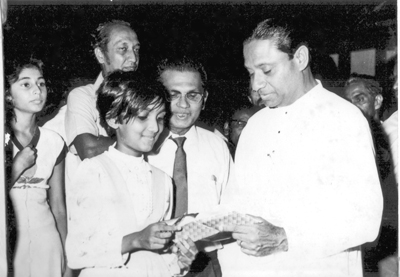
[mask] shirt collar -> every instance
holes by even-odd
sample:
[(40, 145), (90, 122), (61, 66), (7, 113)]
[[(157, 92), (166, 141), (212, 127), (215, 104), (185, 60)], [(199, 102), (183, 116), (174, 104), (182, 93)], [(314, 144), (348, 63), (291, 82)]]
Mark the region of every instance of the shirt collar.
[(132, 156), (124, 153), (116, 149), (115, 146), (116, 145), (115, 143), (109, 147), (108, 152), (109, 154), (113, 159), (116, 163), (119, 163), (135, 167), (135, 166), (139, 166), (144, 163), (143, 155), (142, 155), (139, 157)]
[[(40, 131), (39, 127), (36, 126), (36, 128), (33, 136), (29, 144), (27, 145), (31, 145), (36, 148), (40, 137)], [(10, 138), (14, 145), (21, 151), (24, 147), (18, 140), (15, 135), (14, 132), (12, 132)]]
[(314, 87), (295, 101), (295, 102), (288, 106), (278, 108), (274, 108), (266, 107), (266, 109), (282, 112), (285, 112), (291, 110), (296, 109), (296, 107), (300, 107), (302, 106), (310, 100), (307, 100), (314, 97), (313, 95), (322, 89), (323, 89), (323, 87), (321, 81), (317, 79), (315, 79), (317, 83)]
[[(153, 148), (153, 152), (154, 154), (158, 154), (161, 148), (164, 144), (169, 138), (170, 137), (171, 137), (175, 138), (180, 136), (176, 134), (174, 134), (167, 128), (166, 127), (155, 144)], [(189, 130), (188, 132), (181, 136), (183, 136), (187, 138), (188, 139), (185, 141), (185, 145), (192, 144), (197, 144), (198, 138), (197, 132), (197, 128), (194, 124)]]

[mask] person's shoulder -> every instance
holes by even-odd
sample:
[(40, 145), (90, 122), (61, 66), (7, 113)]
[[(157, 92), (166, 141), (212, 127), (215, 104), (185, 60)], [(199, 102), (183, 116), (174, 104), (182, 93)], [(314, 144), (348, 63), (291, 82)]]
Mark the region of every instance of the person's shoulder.
[(76, 98), (74, 99), (80, 99), (83, 97), (89, 97), (91, 98), (95, 96), (94, 85), (95, 84), (88, 84), (86, 85), (85, 85), (73, 88), (68, 95), (68, 100), (71, 101), (70, 99)]
[(225, 149), (229, 152), (226, 141), (223, 140), (220, 136), (213, 132), (198, 126), (195, 126), (198, 139), (199, 143), (204, 146), (205, 145), (215, 150), (216, 149), (221, 149), (221, 148)]
[(196, 131), (199, 137), (204, 137), (212, 140), (223, 141), (223, 139), (214, 132), (204, 128), (200, 126), (195, 126)]
[(107, 155), (107, 151), (97, 156), (89, 158), (85, 158), (80, 164), (79, 167), (82, 167), (96, 169), (96, 171), (100, 171), (108, 166), (104, 164), (104, 159), (109, 159), (109, 157)]
[(64, 139), (61, 136), (61, 135), (54, 131), (45, 127), (39, 127), (41, 134), (41, 136), (43, 136), (47, 138), (51, 141), (55, 141), (60, 143), (64, 143)]
[(322, 109), (319, 110), (329, 113), (334, 112), (338, 116), (344, 116), (352, 118), (352, 117), (359, 118), (364, 118), (362, 112), (356, 106), (337, 94), (324, 88), (323, 88), (315, 95), (319, 96), (317, 103), (317, 105), (321, 105)]

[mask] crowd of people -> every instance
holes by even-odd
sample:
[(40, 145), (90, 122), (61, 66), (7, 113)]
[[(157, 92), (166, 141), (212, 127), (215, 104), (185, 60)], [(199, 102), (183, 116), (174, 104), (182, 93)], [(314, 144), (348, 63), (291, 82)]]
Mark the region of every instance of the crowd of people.
[[(48, 91), (45, 72), (40, 61), (31, 59), (11, 63), (6, 68), (6, 131), (11, 136), (7, 147), (8, 190), (16, 218), (17, 240), (12, 252), (13, 277), (30, 276), (216, 276), (364, 276), (367, 264), (373, 263), (394, 274), (397, 269), (397, 236), (397, 112), (382, 123), (379, 116), (383, 98), (379, 84), (368, 76), (356, 75), (350, 77), (341, 96), (327, 90), (312, 73), (310, 46), (296, 23), (271, 18), (260, 22), (243, 44), (244, 65), (250, 76), (249, 101), (233, 112), (222, 129), (203, 128), (199, 118), (209, 98), (209, 88), (206, 70), (197, 60), (187, 57), (162, 60), (152, 74), (143, 74), (139, 68), (140, 42), (137, 34), (126, 21), (114, 20), (99, 25), (94, 34), (93, 52), (101, 68), (95, 83), (74, 88), (56, 115), (42, 126), (38, 126), (37, 116), (44, 108)], [(231, 234), (228, 240), (195, 240), (187, 236), (176, 236), (183, 229), (179, 222), (184, 216), (235, 211), (248, 216), (253, 223), (220, 225), (220, 232)], [(382, 250), (385, 255), (367, 259)], [(389, 226), (395, 228), (396, 234), (386, 231)]]

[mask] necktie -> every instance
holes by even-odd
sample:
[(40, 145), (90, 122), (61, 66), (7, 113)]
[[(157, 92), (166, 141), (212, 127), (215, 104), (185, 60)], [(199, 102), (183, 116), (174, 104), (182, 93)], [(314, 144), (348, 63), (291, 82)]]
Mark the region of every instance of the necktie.
[(187, 137), (178, 137), (176, 138), (170, 138), (175, 142), (178, 147), (175, 154), (175, 157), (173, 173), (173, 178), (175, 185), (175, 202), (174, 200), (175, 205), (173, 211), (173, 217), (177, 217), (182, 215), (186, 213), (188, 208), (188, 196), (187, 179), (186, 152), (184, 152), (183, 145)]

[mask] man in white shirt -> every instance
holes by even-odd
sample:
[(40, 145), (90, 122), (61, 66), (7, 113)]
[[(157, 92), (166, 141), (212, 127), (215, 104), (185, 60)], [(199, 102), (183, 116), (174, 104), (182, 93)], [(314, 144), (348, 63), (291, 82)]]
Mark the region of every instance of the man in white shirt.
[(65, 118), (65, 131), (69, 152), (66, 159), (66, 178), (67, 186), (74, 174), (79, 163), (84, 159), (96, 156), (107, 150), (109, 146), (115, 142), (115, 139), (108, 136), (105, 130), (100, 124), (99, 116), (96, 107), (96, 91), (104, 80), (104, 76), (113, 71), (119, 69), (127, 72), (136, 70), (139, 62), (139, 54), (140, 44), (137, 36), (128, 23), (120, 20), (115, 20), (99, 25), (94, 36), (94, 40), (93, 47), (95, 56), (102, 68), (102, 72), (98, 76), (94, 84), (78, 87), (74, 89), (69, 93), (67, 101), (67, 108)]
[(319, 81), (315, 80), (309, 66), (310, 58), (308, 46), (293, 28), (303, 26), (299, 23), (292, 26), (274, 19), (267, 19), (259, 24), (252, 34), (244, 43), (244, 54), (245, 66), (249, 73), (252, 89), (259, 93), (267, 107), (255, 114), (248, 122), (240, 137), (235, 159), (236, 185), (228, 188), (222, 204), (231, 207), (239, 212), (257, 216), (258, 224), (246, 225), (225, 225), (223, 230), (233, 232), (232, 236), (238, 242), (225, 245), (219, 253), (223, 276), (333, 276), (362, 276), (360, 245), (375, 239), (378, 234), (382, 211), (382, 197), (377, 170), (374, 159), (373, 145), (368, 124), (359, 109), (336, 95), (324, 89)]
[[(154, 148), (154, 152), (148, 156), (149, 163), (161, 169), (173, 178), (175, 156), (178, 146), (172, 139), (179, 137), (185, 137), (183, 148), (186, 154), (187, 182), (187, 213), (207, 212), (220, 203), (221, 196), (230, 179), (232, 169), (232, 160), (226, 144), (220, 137), (209, 131), (195, 125), (202, 109), (204, 109), (208, 94), (206, 87), (207, 77), (202, 65), (191, 60), (185, 58), (181, 60), (173, 61), (166, 60), (159, 65), (159, 77), (169, 93), (168, 99), (171, 103), (170, 108), (171, 113), (169, 123), (169, 128), (160, 137)], [(199, 254), (192, 266), (188, 276), (222, 276), (215, 247), (213, 251), (205, 253), (204, 251)], [(179, 196), (173, 201), (179, 203), (184, 198)], [(180, 189), (175, 182), (176, 190)]]

